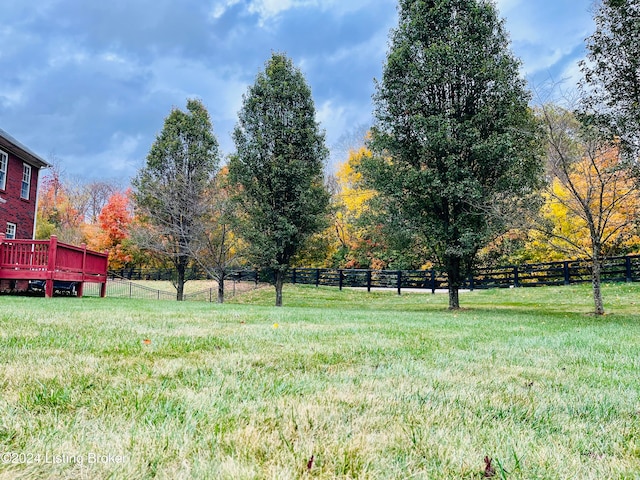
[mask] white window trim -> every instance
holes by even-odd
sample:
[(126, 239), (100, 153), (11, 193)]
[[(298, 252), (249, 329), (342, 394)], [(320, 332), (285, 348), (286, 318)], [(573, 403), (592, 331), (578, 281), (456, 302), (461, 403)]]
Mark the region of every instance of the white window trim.
[(7, 239), (14, 239), (16, 238), (17, 226), (16, 224), (7, 221), (5, 237)]
[[(25, 200), (29, 200), (30, 196), (31, 184), (32, 169), (30, 165), (23, 163), (23, 170), (21, 188), (21, 195), (20, 193), (21, 198)], [(26, 196), (23, 195), (25, 183), (27, 185)]]
[(4, 190), (6, 189), (6, 185), (8, 168), (8, 154), (0, 149), (0, 171), (4, 173), (3, 177), (0, 181), (0, 190)]

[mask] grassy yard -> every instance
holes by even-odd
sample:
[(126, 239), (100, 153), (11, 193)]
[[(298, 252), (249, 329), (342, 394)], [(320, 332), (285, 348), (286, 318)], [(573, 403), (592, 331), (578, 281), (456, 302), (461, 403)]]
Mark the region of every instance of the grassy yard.
[(218, 478), (228, 479), (351, 478), (482, 479), (485, 475), (484, 456), (491, 457), (496, 479), (640, 479), (640, 285), (621, 284), (604, 288), (609, 314), (602, 319), (589, 315), (591, 300), (588, 286), (472, 292), (461, 295), (464, 311), (446, 311), (447, 295), (375, 293), (308, 287), (285, 287), (285, 309), (272, 308), (273, 289), (259, 289), (237, 297), (233, 304), (84, 298), (0, 298), (0, 479), (81, 478), (145, 479)]

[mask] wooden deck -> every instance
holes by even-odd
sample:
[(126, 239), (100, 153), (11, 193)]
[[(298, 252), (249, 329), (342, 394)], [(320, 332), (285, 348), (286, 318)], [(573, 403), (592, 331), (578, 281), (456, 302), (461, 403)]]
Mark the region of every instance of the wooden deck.
[(4, 234), (0, 234), (0, 280), (46, 280), (45, 297), (52, 297), (54, 288), (54, 280), (78, 282), (77, 297), (82, 296), (84, 282), (102, 283), (100, 295), (104, 297), (106, 293), (108, 254), (88, 250), (84, 244), (80, 247), (59, 242), (56, 236), (52, 236), (49, 240), (6, 239)]

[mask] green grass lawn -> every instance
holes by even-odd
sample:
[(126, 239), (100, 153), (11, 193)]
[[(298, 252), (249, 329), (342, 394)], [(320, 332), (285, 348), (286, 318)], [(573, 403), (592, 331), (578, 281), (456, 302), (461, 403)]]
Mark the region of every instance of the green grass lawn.
[(283, 309), (273, 308), (273, 288), (259, 289), (234, 298), (234, 304), (104, 299), (0, 297), (0, 479), (81, 478), (89, 479), (196, 478), (259, 479), (318, 478), (483, 479), (485, 455), (491, 458), (498, 479), (640, 479), (640, 285), (606, 285), (607, 317), (593, 317), (589, 286), (481, 291), (462, 294), (463, 311), (448, 312), (446, 295), (403, 294), (286, 286)]

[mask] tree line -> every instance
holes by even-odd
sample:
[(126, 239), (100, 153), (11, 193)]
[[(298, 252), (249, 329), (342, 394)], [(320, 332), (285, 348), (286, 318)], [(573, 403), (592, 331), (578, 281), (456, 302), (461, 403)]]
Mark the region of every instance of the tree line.
[[(230, 270), (244, 264), (272, 271), (277, 305), (282, 305), (282, 283), (291, 266), (310, 266), (406, 269), (437, 267), (447, 272), (450, 309), (460, 308), (458, 289), (477, 265), (553, 260), (569, 256), (591, 259), (595, 314), (604, 313), (599, 274), (605, 257), (640, 251), (640, 177), (638, 163), (640, 148), (640, 2), (603, 0), (595, 8), (596, 31), (586, 40), (587, 58), (580, 64), (582, 79), (575, 102), (533, 104), (532, 95), (520, 73), (520, 63), (509, 48), (508, 34), (491, 0), (399, 0), (399, 24), (391, 31), (387, 58), (373, 98), (374, 121), (360, 148), (352, 150), (334, 176), (323, 174), (328, 152), (316, 115), (311, 90), (299, 68), (284, 53), (273, 53), (244, 96), (233, 135), (236, 151), (223, 163), (207, 110), (200, 100), (188, 99), (185, 111), (172, 109), (128, 193), (115, 191), (85, 232), (89, 245), (112, 250), (112, 265), (174, 266), (177, 297), (181, 300), (189, 266), (198, 265), (219, 282), (218, 301), (224, 301), (224, 280)], [(40, 210), (41, 225), (61, 225), (62, 186), (58, 185), (52, 201), (48, 192), (59, 179), (46, 186)]]

